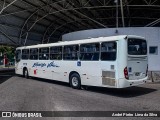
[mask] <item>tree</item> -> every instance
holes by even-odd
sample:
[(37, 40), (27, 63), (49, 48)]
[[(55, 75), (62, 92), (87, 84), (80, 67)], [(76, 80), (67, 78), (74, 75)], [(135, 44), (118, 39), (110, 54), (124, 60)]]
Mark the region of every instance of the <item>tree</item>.
[(6, 54), (9, 60), (9, 61), (13, 62), (14, 58), (14, 54), (15, 48), (11, 46), (7, 46), (1, 45), (0, 48), (0, 52), (1, 54), (0, 55), (2, 55), (2, 58), (4, 54)]

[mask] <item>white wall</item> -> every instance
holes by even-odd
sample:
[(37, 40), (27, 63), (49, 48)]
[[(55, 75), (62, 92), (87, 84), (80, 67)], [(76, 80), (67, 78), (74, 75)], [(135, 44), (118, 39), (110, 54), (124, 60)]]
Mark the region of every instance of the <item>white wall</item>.
[(118, 28), (118, 33), (116, 33), (116, 28), (112, 28), (96, 29), (80, 31), (69, 33), (62, 36), (62, 41), (75, 40), (77, 40), (87, 38), (102, 37), (116, 35), (137, 35), (142, 36), (146, 38), (148, 42), (148, 52), (149, 50), (149, 46), (158, 46), (158, 55), (150, 55), (149, 53), (149, 59), (148, 57), (149, 65), (149, 70), (152, 71), (160, 71), (160, 27), (132, 27), (128, 28)]

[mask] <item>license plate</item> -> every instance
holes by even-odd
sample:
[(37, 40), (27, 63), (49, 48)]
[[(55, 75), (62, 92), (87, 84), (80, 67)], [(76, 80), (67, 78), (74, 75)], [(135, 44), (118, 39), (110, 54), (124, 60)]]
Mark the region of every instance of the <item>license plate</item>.
[(140, 74), (141, 73), (137, 72), (136, 71), (135, 76), (139, 76)]

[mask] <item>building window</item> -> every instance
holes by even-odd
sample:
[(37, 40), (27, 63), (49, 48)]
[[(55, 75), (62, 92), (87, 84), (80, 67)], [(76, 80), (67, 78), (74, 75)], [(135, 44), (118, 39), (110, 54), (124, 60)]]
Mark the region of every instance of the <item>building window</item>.
[(158, 55), (158, 46), (150, 46), (149, 49), (149, 54)]

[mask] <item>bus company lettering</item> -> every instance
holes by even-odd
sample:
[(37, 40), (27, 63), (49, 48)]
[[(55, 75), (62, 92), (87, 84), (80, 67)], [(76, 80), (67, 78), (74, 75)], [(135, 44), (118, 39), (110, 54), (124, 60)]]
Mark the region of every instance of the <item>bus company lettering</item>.
[(34, 63), (32, 67), (43, 67), (47, 66), (47, 68), (52, 67), (60, 67), (58, 66), (53, 62), (48, 63), (48, 65), (45, 63), (41, 63), (37, 62), (35, 63)]
[(53, 62), (50, 63), (47, 65), (47, 69), (49, 67), (60, 67), (58, 66)]
[(47, 65), (45, 63), (41, 63), (37, 62), (35, 63), (34, 63), (32, 67), (45, 67)]

